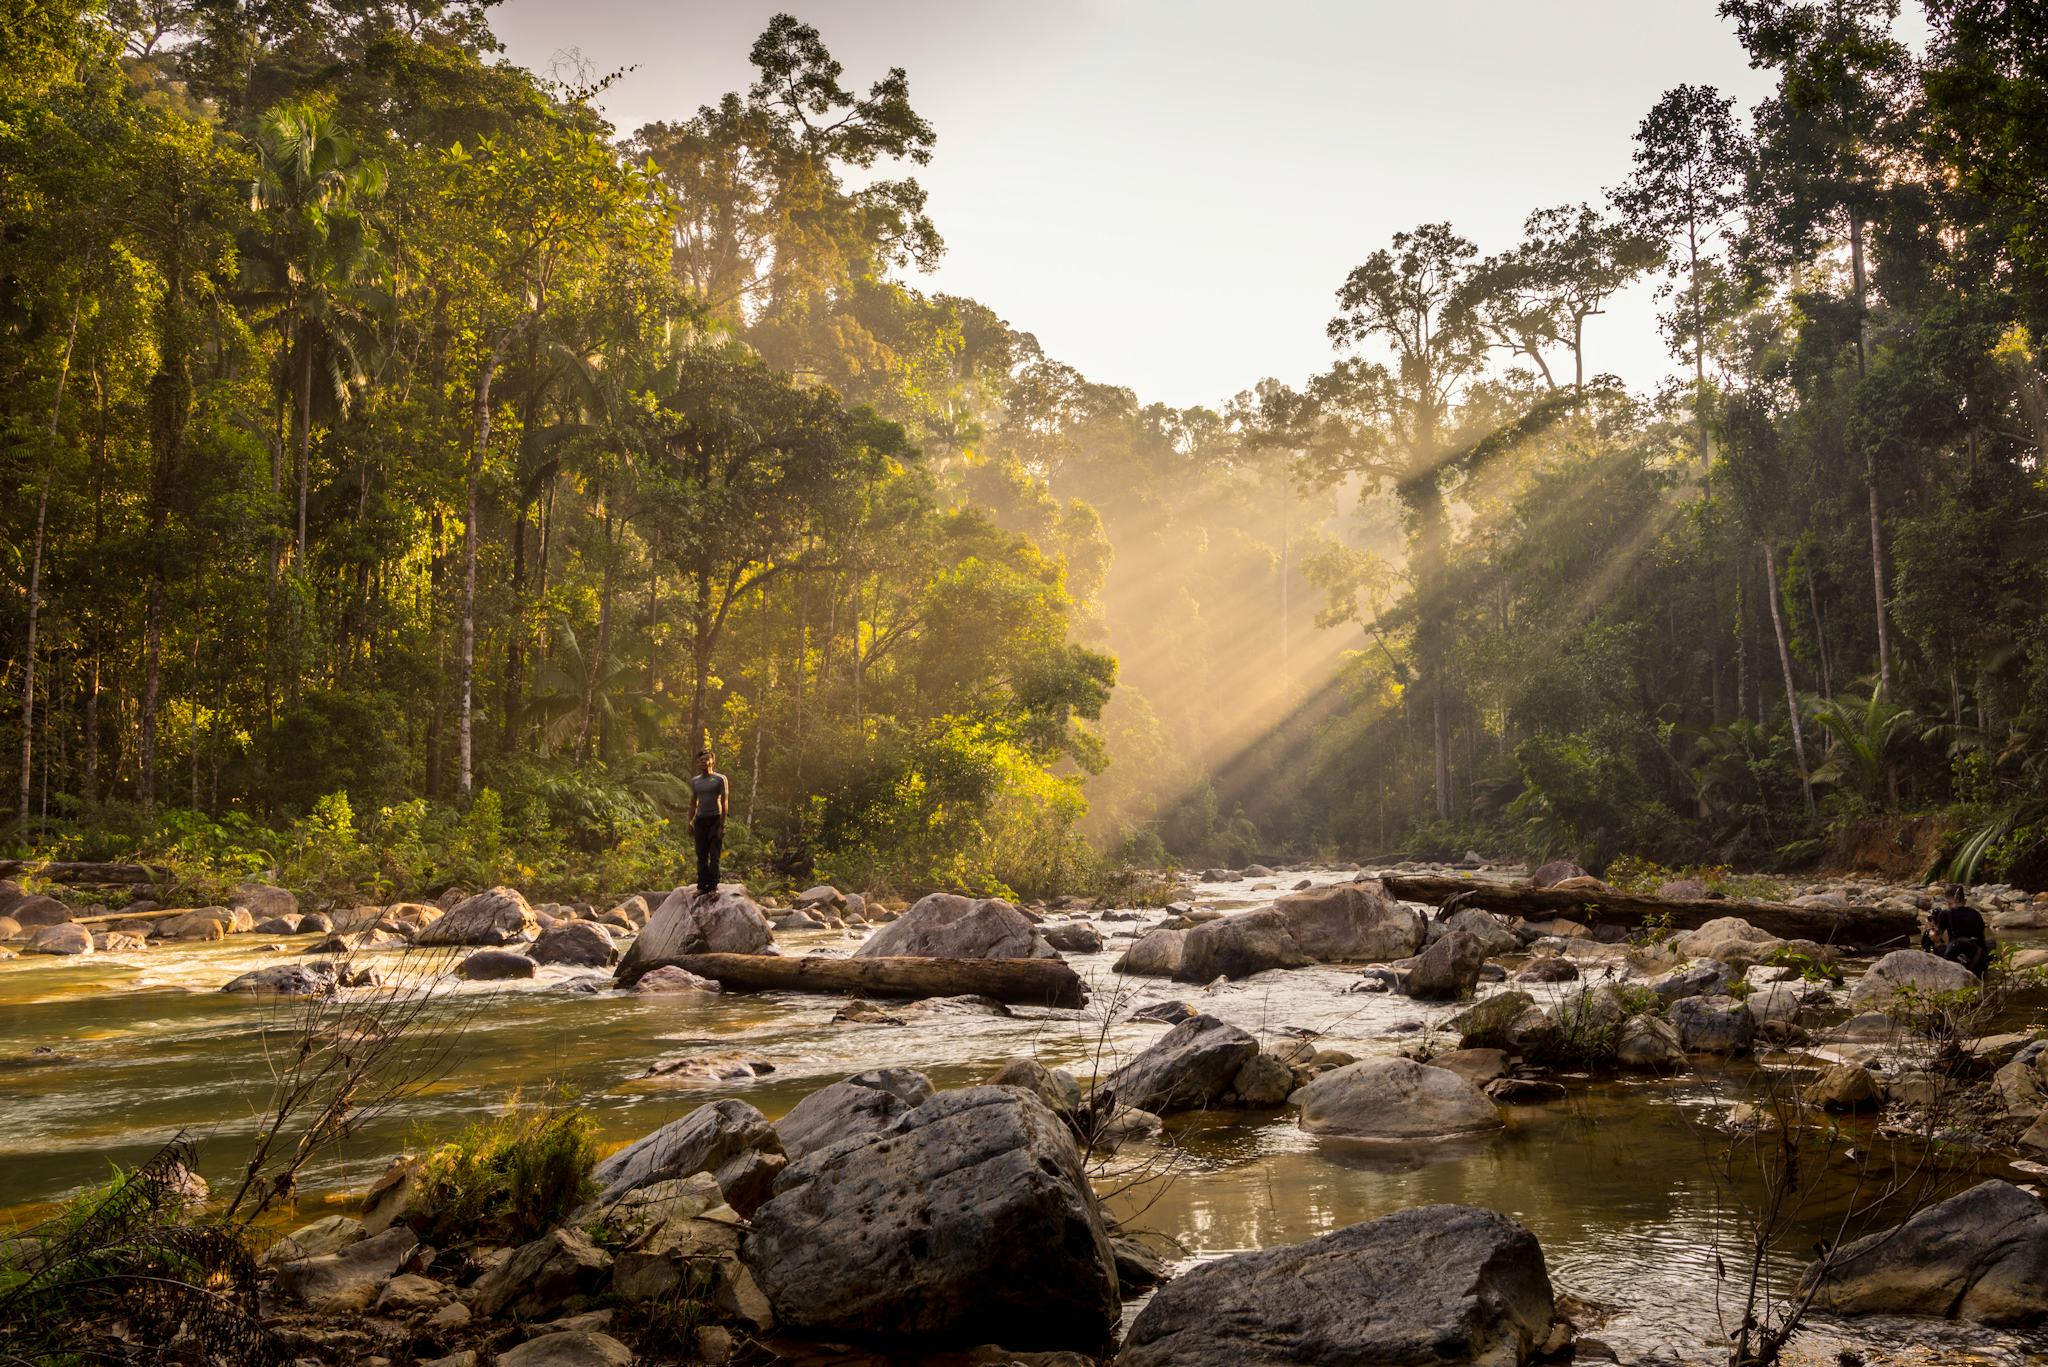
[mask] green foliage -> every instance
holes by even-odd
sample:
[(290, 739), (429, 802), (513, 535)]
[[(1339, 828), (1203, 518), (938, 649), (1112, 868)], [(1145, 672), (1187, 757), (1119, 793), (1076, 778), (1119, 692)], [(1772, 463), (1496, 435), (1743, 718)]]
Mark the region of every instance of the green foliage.
[(534, 1238), (564, 1221), (571, 1212), (595, 1197), (596, 1123), (581, 1107), (526, 1104), (515, 1095), (498, 1116), (471, 1125), (450, 1141), (427, 1148), (419, 1160), (415, 1205), (421, 1236), (440, 1246), (489, 1240), (518, 1243)]

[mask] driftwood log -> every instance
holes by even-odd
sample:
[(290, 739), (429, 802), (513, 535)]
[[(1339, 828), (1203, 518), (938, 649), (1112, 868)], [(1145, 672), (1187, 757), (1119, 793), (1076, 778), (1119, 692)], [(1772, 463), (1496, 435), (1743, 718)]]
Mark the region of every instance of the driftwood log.
[(169, 881), (168, 870), (151, 866), (129, 863), (41, 861), (0, 859), (0, 877), (12, 877), (25, 874), (65, 886), (146, 885)]
[(621, 987), (629, 987), (648, 971), (670, 964), (738, 991), (795, 991), (905, 999), (978, 994), (1012, 1005), (1080, 1008), (1087, 1000), (1087, 988), (1071, 967), (1057, 959), (968, 959), (905, 957), (846, 958), (712, 953), (663, 958), (621, 966), (616, 979)]
[(1661, 920), (1678, 929), (1696, 929), (1710, 921), (1727, 917), (1739, 918), (1783, 939), (1803, 939), (1855, 949), (1897, 947), (1917, 942), (1920, 925), (1917, 914), (1874, 907), (1823, 908), (1739, 899), (1672, 899), (1610, 891), (1550, 888), (1430, 875), (1386, 874), (1379, 879), (1397, 899), (1441, 906), (1455, 899), (1458, 904), (1539, 921), (1558, 917), (1635, 927)]

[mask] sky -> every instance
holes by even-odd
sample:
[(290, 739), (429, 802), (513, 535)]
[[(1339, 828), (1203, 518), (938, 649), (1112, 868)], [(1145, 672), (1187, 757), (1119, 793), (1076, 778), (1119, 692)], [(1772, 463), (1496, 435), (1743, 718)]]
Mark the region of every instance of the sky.
[[(600, 101), (621, 131), (688, 114), (752, 79), (746, 52), (770, 16), (784, 8), (817, 27), (854, 87), (904, 66), (914, 106), (938, 131), (933, 163), (916, 171), (948, 250), (938, 270), (913, 285), (977, 298), (1094, 380), (1132, 386), (1145, 401), (1218, 404), (1268, 374), (1298, 384), (1334, 359), (1323, 330), (1346, 272), (1404, 228), (1445, 219), (1487, 253), (1512, 247), (1530, 209), (1599, 198), (1627, 176), (1635, 126), (1663, 91), (1682, 82), (1718, 86), (1745, 110), (1770, 88), (1706, 0), (834, 0), (506, 0), (493, 19), (511, 59), (541, 71), (632, 67)], [(1654, 289), (1641, 285), (1589, 324), (1588, 366), (1649, 390), (1673, 369), (1656, 330)]]

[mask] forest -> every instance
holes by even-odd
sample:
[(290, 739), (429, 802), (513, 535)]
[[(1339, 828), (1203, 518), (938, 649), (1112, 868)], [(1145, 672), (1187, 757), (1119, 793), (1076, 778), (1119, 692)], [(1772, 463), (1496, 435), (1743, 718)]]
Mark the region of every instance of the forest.
[[(1039, 895), (1094, 888), (1130, 867), (1312, 857), (1507, 855), (1791, 869), (1856, 848), (2048, 889), (2048, 370), (2048, 13), (2018, 0), (1923, 0), (1925, 39), (1903, 37), (1897, 0), (1723, 0), (1718, 8), (1774, 91), (1752, 110), (1706, 86), (1678, 85), (1642, 114), (1631, 163), (1601, 202), (1530, 206), (1521, 240), (1482, 244), (1435, 220), (1372, 244), (1331, 288), (1328, 369), (1177, 409), (1061, 363), (1005, 307), (918, 288), (945, 245), (916, 173), (943, 151), (906, 71), (846, 72), (817, 27), (777, 15), (752, 46), (753, 83), (632, 131), (604, 118), (605, 74), (543, 75), (504, 60), (486, 0), (10, 0), (0, 12), (0, 717), (5, 853), (161, 861), (193, 876), (400, 894), (502, 881), (569, 892), (665, 885), (686, 861), (686, 775), (706, 743), (731, 781), (733, 865), (767, 883)], [(1602, 367), (1604, 305), (1647, 280), (1657, 286), (1672, 378), (1634, 393)]]

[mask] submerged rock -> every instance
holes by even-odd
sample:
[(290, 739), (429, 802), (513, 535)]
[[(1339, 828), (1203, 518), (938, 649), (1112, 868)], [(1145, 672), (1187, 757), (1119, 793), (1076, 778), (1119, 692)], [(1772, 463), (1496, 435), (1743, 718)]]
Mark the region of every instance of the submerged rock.
[(1118, 1107), (1134, 1107), (1159, 1114), (1209, 1107), (1223, 1100), (1242, 1066), (1260, 1051), (1257, 1039), (1241, 1029), (1205, 1014), (1184, 1020), (1097, 1085), (1097, 1092), (1113, 1096)]
[(691, 973), (677, 965), (664, 965), (641, 976), (632, 989), (635, 995), (665, 995), (695, 993), (717, 994), (723, 990), (720, 983)]
[(900, 917), (875, 933), (854, 952), (854, 957), (906, 956), (973, 959), (1054, 958), (1060, 957), (1035, 924), (1008, 902), (1000, 899), (974, 899), (954, 894), (932, 893), (919, 901)]
[(1503, 1127), (1498, 1109), (1469, 1079), (1455, 1072), (1400, 1057), (1353, 1063), (1318, 1076), (1303, 1088), (1298, 1096), (1301, 1129), (1325, 1137), (1409, 1141), (1471, 1135)]
[(1838, 1313), (1916, 1314), (1998, 1325), (2037, 1323), (2048, 1311), (2048, 1213), (2037, 1198), (2006, 1181), (1988, 1181), (1918, 1213), (1896, 1228), (1859, 1239), (1842, 1248), (1828, 1268), (1808, 1271), (1809, 1284), (1816, 1279), (1815, 1308)]
[(773, 1199), (756, 1212), (742, 1250), (785, 1329), (945, 1347), (997, 1342), (1017, 1349), (1098, 1348), (1110, 1335), (1119, 1312), (1115, 1259), (1075, 1144), (1062, 1122), (1035, 1099), (1007, 1087), (979, 1087), (938, 1094), (878, 1131), (820, 1148), (784, 1171)]
[(502, 981), (534, 978), (537, 967), (534, 960), (526, 954), (500, 949), (482, 949), (469, 954), (453, 969), (456, 975), (469, 981)]
[(1499, 1212), (1439, 1204), (1409, 1209), (1302, 1243), (1221, 1258), (1186, 1271), (1154, 1296), (1132, 1325), (1117, 1367), (1302, 1367), (1451, 1364), (1514, 1367), (1530, 1360), (1544, 1343), (1554, 1315), (1554, 1298), (1539, 1243), (1529, 1231)]
[(222, 990), (229, 993), (263, 994), (294, 997), (327, 996), (337, 991), (339, 974), (334, 964), (323, 959), (299, 964), (280, 964), (243, 973), (226, 984)]

